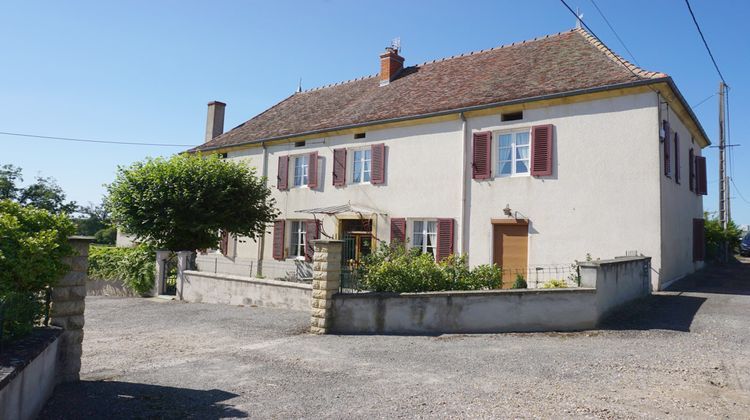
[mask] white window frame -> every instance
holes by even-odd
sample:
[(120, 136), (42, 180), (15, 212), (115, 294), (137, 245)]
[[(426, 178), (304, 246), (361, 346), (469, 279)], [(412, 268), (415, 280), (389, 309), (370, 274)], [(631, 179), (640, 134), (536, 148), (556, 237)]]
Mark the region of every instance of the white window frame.
[[(493, 132), (492, 148), (493, 160), (493, 173), (495, 178), (520, 177), (527, 177), (531, 175), (532, 140), (531, 135), (531, 127), (515, 129), (496, 131)], [(511, 174), (500, 174), (500, 135), (511, 135)], [(523, 147), (528, 147), (528, 159), (516, 159), (517, 150), (516, 137), (518, 133), (528, 133), (528, 145)], [(517, 162), (523, 160), (527, 160), (527, 172), (516, 173), (517, 167)]]
[[(432, 255), (435, 256), (437, 252), (437, 219), (425, 218), (427, 219), (408, 219), (409, 224), (408, 229), (411, 234), (409, 244), (409, 248), (419, 247), (420, 246), (415, 244), (417, 236), (421, 236), (423, 239), (421, 246), (422, 253), (430, 253), (428, 249), (432, 249)], [(427, 243), (428, 235), (433, 236), (432, 245), (428, 247)], [(434, 232), (430, 232), (428, 227), (430, 223), (434, 223), (435, 228)], [(418, 232), (416, 229), (416, 225), (418, 222), (422, 223), (422, 230)]]
[[(292, 165), (291, 165), (290, 169), (292, 181), (292, 187), (298, 188), (307, 187), (309, 183), (309, 154), (303, 154), (291, 156)], [(297, 173), (297, 164), (298, 160), (304, 162), (301, 166), (301, 170), (303, 171), (298, 178)]]
[[(287, 242), (289, 246), (288, 259), (305, 259), (306, 235), (306, 220), (289, 220), (289, 232)], [(301, 256), (297, 254), (301, 252)]]
[[(372, 147), (363, 147), (359, 148), (347, 149), (347, 175), (348, 183), (354, 185), (364, 185), (371, 184), (372, 176)], [(370, 162), (369, 171), (369, 180), (365, 181), (364, 176), (365, 172), (363, 164), (361, 171), (361, 180), (356, 182), (354, 178), (355, 172), (354, 168), (355, 164), (355, 153), (362, 152), (363, 156), (362, 162), (367, 162), (368, 160), (364, 158), (365, 154), (369, 153), (370, 157), (369, 162)]]

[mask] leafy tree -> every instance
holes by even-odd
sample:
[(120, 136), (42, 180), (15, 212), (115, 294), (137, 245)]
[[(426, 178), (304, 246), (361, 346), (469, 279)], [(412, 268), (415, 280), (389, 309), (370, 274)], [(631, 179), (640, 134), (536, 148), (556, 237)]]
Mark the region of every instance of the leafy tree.
[(36, 177), (36, 182), (20, 190), (18, 201), (23, 205), (29, 205), (55, 213), (61, 213), (70, 214), (78, 208), (75, 202), (65, 202), (66, 196), (62, 189), (52, 177)]
[(74, 220), (77, 227), (77, 235), (95, 236), (97, 232), (112, 227), (112, 222), (109, 216), (109, 213), (103, 205), (95, 205), (91, 203), (87, 206), (82, 206), (76, 211), (81, 215)]
[(23, 181), (21, 173), (23, 169), (10, 164), (6, 164), (1, 166), (0, 167), (0, 200), (5, 199), (11, 199), (13, 200), (17, 198), (18, 188), (16, 184)]
[(730, 256), (739, 245), (741, 241), (743, 232), (733, 220), (729, 220), (726, 232), (722, 227), (718, 217), (714, 216), (710, 216), (708, 212), (704, 212), (704, 216), (705, 222), (704, 226), (705, 236), (706, 256), (709, 261), (715, 259), (719, 256), (720, 246), (724, 241), (729, 242)]
[(65, 214), (53, 214), (47, 211), (29, 206), (25, 207), (10, 200), (0, 200), (0, 268), (0, 300), (4, 308), (6, 320), (1, 327), (11, 338), (25, 334), (40, 320), (43, 308), (41, 293), (48, 287), (54, 285), (57, 280), (68, 268), (60, 258), (72, 255), (72, 248), (68, 245), (67, 237), (74, 233), (74, 225)]
[(95, 232), (94, 236), (95, 240), (95, 243), (99, 244), (114, 245), (116, 242), (117, 232), (117, 228), (113, 226), (110, 226)]
[(254, 239), (264, 233), (266, 226), (277, 217), (278, 213), (264, 178), (257, 177), (254, 170), (241, 164), (224, 161), (215, 156), (207, 157), (199, 155), (183, 154), (174, 156), (169, 159), (157, 158), (135, 163), (129, 167), (119, 167), (114, 182), (108, 186), (109, 196), (106, 203), (114, 222), (138, 240), (159, 248), (175, 251), (215, 248), (219, 240), (219, 229)]

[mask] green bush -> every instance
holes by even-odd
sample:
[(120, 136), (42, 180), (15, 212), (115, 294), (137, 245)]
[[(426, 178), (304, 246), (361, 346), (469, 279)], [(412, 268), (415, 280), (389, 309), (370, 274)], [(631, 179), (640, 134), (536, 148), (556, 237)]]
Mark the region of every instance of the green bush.
[(56, 215), (44, 210), (18, 204), (9, 200), (0, 200), (0, 301), (4, 315), (4, 321), (1, 326), (4, 339), (13, 339), (29, 333), (40, 321), (44, 312), (44, 292), (57, 281), (68, 269), (61, 258), (74, 254), (66, 239), (75, 232), (75, 226), (66, 215), (60, 214)]
[(527, 287), (527, 283), (523, 276), (521, 274), (517, 274), (516, 278), (511, 288), (514, 289), (526, 289)]
[(89, 266), (88, 273), (89, 277), (108, 281), (121, 280), (127, 288), (141, 295), (148, 294), (153, 289), (155, 273), (155, 252), (146, 245), (139, 245), (133, 248), (121, 248), (102, 246), (92, 246), (89, 252)]
[(96, 244), (114, 245), (116, 241), (117, 233), (117, 228), (112, 226), (99, 230), (94, 234)]
[(550, 280), (544, 283), (541, 287), (542, 288), (567, 288), (568, 286), (566, 282), (564, 280), (550, 279)]
[(710, 261), (718, 258), (720, 254), (720, 245), (725, 241), (729, 243), (730, 253), (734, 253), (739, 246), (742, 238), (742, 231), (733, 220), (729, 221), (726, 232), (722, 227), (718, 217), (712, 217), (706, 212), (704, 215), (705, 222), (704, 227), (705, 235), (706, 259)]
[(502, 286), (502, 273), (499, 267), (492, 265), (477, 266), (473, 271), (469, 269), (465, 256), (451, 255), (437, 264), (431, 254), (424, 254), (414, 248), (406, 250), (403, 245), (388, 245), (382, 242), (375, 253), (365, 258), (357, 274), (362, 280), (362, 286), (366, 289), (379, 292), (396, 292), (400, 293), (457, 290), (470, 290), (493, 289)]

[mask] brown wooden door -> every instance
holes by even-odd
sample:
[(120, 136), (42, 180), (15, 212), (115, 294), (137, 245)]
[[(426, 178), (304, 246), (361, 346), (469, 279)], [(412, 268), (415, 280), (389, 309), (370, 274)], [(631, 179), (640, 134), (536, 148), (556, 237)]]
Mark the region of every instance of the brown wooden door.
[(512, 284), (517, 274), (522, 274), (527, 281), (528, 251), (528, 224), (493, 224), (493, 262), (498, 265), (503, 269), (504, 277), (504, 284)]

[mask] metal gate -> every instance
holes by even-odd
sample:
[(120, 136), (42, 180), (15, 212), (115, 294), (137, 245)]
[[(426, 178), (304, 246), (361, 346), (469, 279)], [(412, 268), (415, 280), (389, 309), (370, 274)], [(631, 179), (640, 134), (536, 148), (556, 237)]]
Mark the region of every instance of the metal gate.
[(162, 290), (159, 291), (159, 294), (168, 295), (176, 295), (176, 289), (178, 269), (177, 256), (175, 253), (170, 253), (170, 256), (164, 260), (164, 269), (162, 272), (162, 276), (161, 280)]

